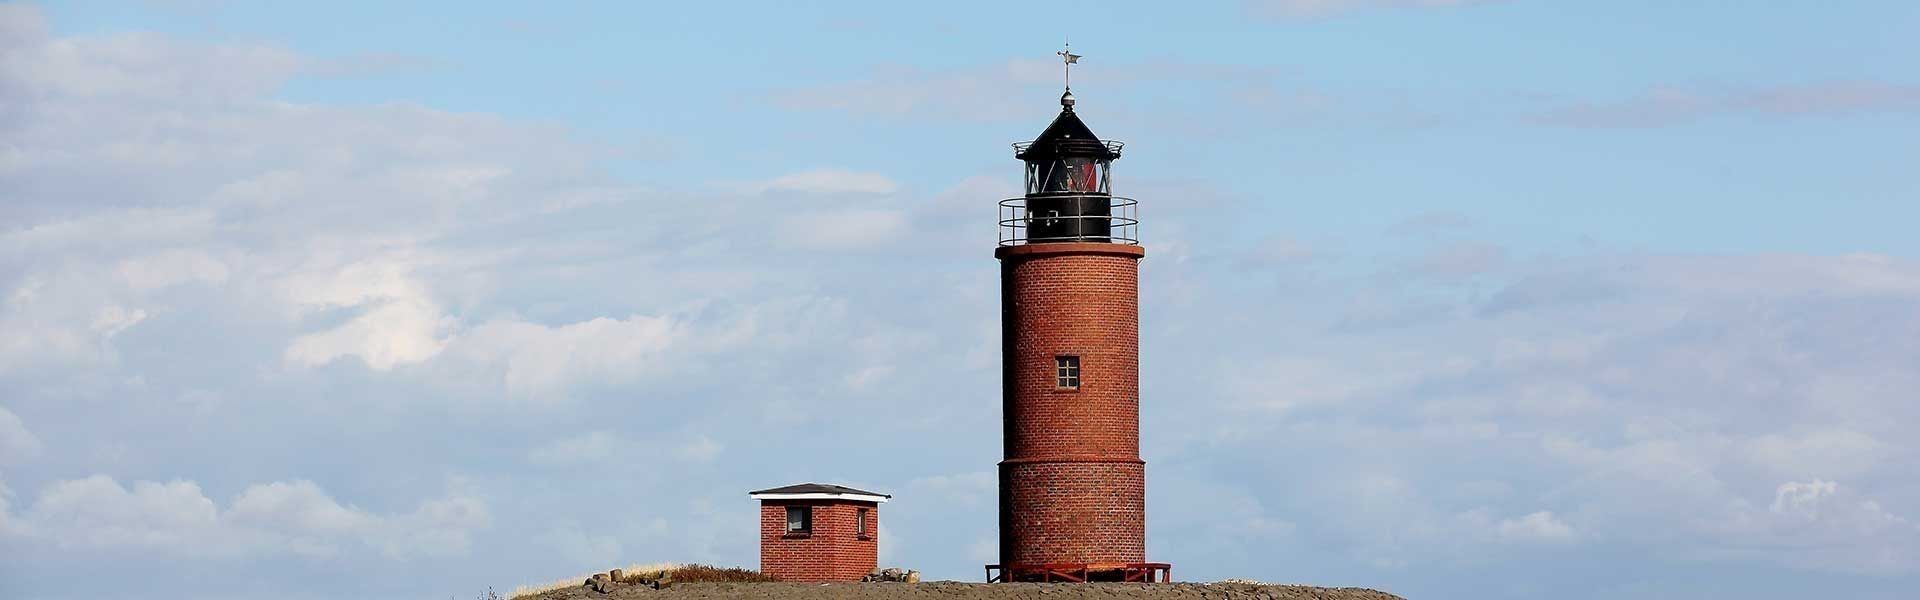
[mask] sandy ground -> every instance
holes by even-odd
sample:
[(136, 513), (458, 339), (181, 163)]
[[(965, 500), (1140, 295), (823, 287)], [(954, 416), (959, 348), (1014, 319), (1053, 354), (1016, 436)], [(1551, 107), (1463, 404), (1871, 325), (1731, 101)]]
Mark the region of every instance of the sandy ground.
[(1405, 600), (1391, 594), (1363, 588), (1325, 588), (1283, 585), (1213, 584), (1176, 583), (1164, 584), (1097, 583), (1093, 584), (993, 584), (946, 582), (927, 582), (915, 584), (895, 583), (692, 583), (675, 585), (659, 591), (640, 586), (627, 586), (602, 595), (582, 587), (559, 590), (532, 597), (538, 600), (588, 600), (642, 598), (657, 600), (691, 600), (721, 598), (756, 598), (776, 600), (893, 599), (1014, 600), (1018, 599), (1187, 600)]

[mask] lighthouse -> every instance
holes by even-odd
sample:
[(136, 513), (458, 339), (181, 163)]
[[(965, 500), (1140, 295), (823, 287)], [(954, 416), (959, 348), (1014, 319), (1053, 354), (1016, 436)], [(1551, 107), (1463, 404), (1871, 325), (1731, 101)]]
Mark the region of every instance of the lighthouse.
[[(1138, 239), (1137, 201), (1113, 194), (1111, 166), (1121, 155), (1122, 142), (1099, 139), (1075, 112), (1075, 98), (1068, 86), (1058, 115), (1033, 141), (1014, 144), (1015, 157), (1024, 164), (1025, 195), (1000, 201), (1000, 233), (995, 255), (1001, 266), (1004, 452), (999, 465), (999, 564), (987, 565), (989, 581), (1165, 581), (1169, 566), (1145, 561), (1145, 465), (1139, 454), (1139, 388), (1138, 271), (1145, 252)], [(1078, 56), (1062, 51), (1069, 69)]]

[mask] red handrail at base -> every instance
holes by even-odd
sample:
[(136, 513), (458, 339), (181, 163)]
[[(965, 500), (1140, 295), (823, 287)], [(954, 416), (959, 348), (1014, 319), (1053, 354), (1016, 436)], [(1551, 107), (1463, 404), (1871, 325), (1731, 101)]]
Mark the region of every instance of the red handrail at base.
[(988, 583), (1013, 582), (1062, 582), (1075, 583), (1098, 582), (1130, 582), (1153, 583), (1171, 581), (1171, 565), (1167, 563), (1115, 563), (1101, 564), (1079, 563), (1047, 563), (1043, 564), (990, 564), (985, 566)]

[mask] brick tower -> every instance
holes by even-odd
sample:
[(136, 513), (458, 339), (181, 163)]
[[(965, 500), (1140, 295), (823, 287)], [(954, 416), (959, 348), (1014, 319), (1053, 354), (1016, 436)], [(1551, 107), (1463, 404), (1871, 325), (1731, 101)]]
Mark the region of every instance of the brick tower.
[(1135, 200), (1112, 195), (1109, 167), (1120, 155), (1121, 142), (1099, 140), (1075, 113), (1071, 90), (1061, 97), (1062, 112), (1034, 141), (1015, 144), (1016, 157), (1025, 163), (1026, 195), (1001, 201), (1000, 240), (994, 256), (1002, 262), (1004, 460), (999, 463), (1000, 564), (989, 566), (989, 580), (1119, 580), (1152, 581), (1167, 574), (1167, 565), (1145, 562), (1144, 462), (1139, 457), (1138, 262), (1145, 254), (1136, 237)]

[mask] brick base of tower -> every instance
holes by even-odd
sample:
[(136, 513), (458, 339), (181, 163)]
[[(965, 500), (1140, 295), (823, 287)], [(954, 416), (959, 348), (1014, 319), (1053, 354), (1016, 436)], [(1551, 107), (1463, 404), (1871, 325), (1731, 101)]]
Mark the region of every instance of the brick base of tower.
[(1144, 515), (1144, 464), (1136, 462), (1050, 462), (1001, 464), (1000, 471), (1001, 500), (1007, 512), (1003, 516), (1001, 561), (1010, 564), (1045, 564), (1056, 563), (1113, 564), (1145, 562)]
[[(1138, 261), (1145, 253), (1139, 246), (1099, 243), (1054, 243), (1002, 247), (995, 252), (1002, 263), (1003, 391), (1005, 426), (1005, 459), (1000, 464), (1000, 563), (1115, 565), (1145, 562), (1145, 513), (1144, 462), (1139, 459), (1138, 310)], [(1079, 362), (1079, 386), (1064, 388), (1056, 378), (1056, 360), (1070, 356)]]

